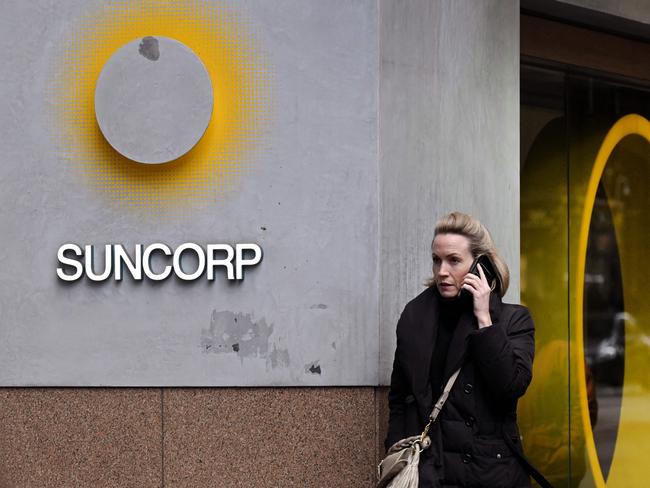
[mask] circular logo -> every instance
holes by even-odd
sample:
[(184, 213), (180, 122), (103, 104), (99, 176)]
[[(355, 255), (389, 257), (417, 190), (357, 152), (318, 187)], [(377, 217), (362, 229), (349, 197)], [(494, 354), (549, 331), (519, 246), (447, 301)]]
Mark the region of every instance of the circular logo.
[(201, 138), (209, 124), (213, 109), (213, 92), (210, 77), (203, 63), (193, 51), (179, 41), (166, 37), (147, 36), (128, 43), (116, 51), (105, 64), (98, 78), (95, 91), (95, 115), (102, 134), (114, 149), (127, 158), (140, 163), (157, 164), (170, 162), (189, 152)]

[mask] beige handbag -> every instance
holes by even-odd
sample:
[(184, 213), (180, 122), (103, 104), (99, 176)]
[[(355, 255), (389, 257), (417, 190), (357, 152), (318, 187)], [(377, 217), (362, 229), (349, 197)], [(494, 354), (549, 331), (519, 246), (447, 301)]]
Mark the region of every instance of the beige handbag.
[(429, 420), (422, 433), (418, 435), (402, 439), (391, 446), (383, 460), (378, 464), (378, 481), (377, 488), (418, 488), (419, 478), (418, 469), (420, 453), (430, 447), (431, 441), (428, 435), (430, 428), (435, 421), (449, 395), (450, 391), (460, 372), (460, 367), (449, 378), (440, 397), (434, 406), (430, 415)]

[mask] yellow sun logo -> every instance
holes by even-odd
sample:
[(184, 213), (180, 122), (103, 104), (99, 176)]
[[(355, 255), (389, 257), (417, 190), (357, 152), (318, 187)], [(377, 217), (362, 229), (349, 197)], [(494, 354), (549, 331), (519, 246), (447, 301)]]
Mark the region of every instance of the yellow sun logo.
[[(169, 2), (157, 0), (116, 1), (90, 11), (82, 18), (75, 21), (61, 49), (61, 56), (56, 60), (50, 88), (51, 112), (51, 126), (63, 156), (69, 163), (72, 170), (80, 175), (88, 184), (117, 205), (156, 211), (166, 211), (189, 204), (218, 202), (238, 185), (242, 176), (251, 172), (258, 152), (264, 148), (272, 112), (273, 73), (267, 58), (250, 31), (251, 23), (239, 7), (229, 4), (196, 0)], [(140, 164), (121, 155), (105, 139), (97, 123), (94, 102), (96, 84), (103, 67), (115, 52), (128, 43), (148, 36), (164, 36), (181, 42), (198, 56), (208, 72), (212, 86), (214, 109), (205, 133), (191, 150), (179, 158), (164, 164)]]

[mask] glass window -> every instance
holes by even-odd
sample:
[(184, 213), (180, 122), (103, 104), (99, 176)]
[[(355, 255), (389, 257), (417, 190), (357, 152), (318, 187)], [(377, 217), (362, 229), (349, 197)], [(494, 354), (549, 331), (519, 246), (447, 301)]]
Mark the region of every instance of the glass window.
[(643, 447), (650, 436), (650, 300), (646, 298), (648, 267), (646, 258), (650, 232), (650, 91), (594, 77), (523, 65), (521, 80), (521, 237), (522, 301), (528, 305), (536, 322), (536, 355), (533, 384), (523, 401), (519, 412), (526, 450), (531, 459), (554, 484), (566, 486), (644, 486), (650, 474), (649, 451)]

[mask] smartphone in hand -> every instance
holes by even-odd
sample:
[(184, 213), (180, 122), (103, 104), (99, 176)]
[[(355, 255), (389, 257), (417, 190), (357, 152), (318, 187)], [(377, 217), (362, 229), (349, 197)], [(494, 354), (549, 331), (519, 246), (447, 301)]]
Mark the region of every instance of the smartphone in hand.
[[(480, 277), (480, 274), (478, 268), (478, 263), (482, 267), (487, 280), (490, 286), (493, 291), (499, 292), (501, 285), (493, 263), (491, 259), (488, 255), (480, 255), (475, 258), (468, 272)], [(464, 289), (462, 289), (459, 295), (465, 297), (472, 296), (470, 292)]]

